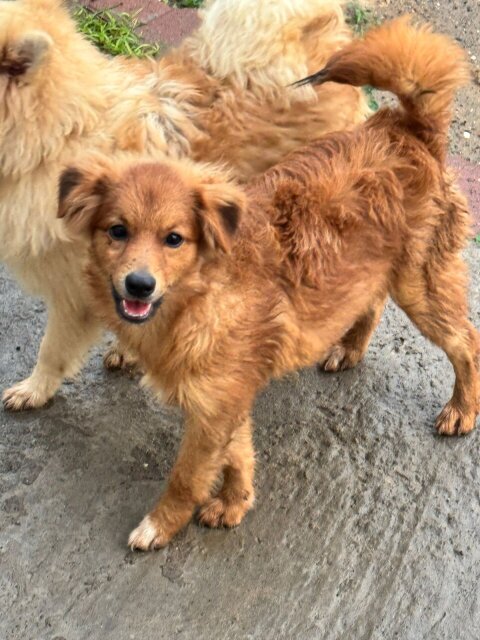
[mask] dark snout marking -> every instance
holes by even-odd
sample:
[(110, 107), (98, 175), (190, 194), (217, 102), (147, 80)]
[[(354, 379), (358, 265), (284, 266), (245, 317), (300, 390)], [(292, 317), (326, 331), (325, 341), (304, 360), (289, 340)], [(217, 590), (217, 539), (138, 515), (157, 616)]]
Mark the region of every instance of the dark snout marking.
[(125, 279), (125, 287), (128, 293), (136, 298), (147, 298), (154, 292), (156, 285), (156, 280), (152, 275), (144, 271), (136, 271), (138, 272), (133, 272), (127, 275)]

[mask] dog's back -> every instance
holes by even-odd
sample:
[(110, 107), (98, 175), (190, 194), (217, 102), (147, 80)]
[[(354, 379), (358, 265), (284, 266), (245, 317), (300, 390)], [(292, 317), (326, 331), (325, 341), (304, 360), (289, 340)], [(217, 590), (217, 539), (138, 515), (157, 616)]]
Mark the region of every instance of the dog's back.
[[(304, 249), (299, 264), (313, 252), (320, 256), (325, 247), (338, 247), (349, 226), (354, 229), (361, 220), (364, 230), (371, 224), (382, 232), (383, 244), (374, 246), (364, 242), (366, 252), (398, 247), (399, 252), (407, 233), (422, 246), (430, 241), (440, 251), (458, 251), (463, 247), (470, 229), (470, 218), (465, 200), (456, 187), (444, 164), (452, 103), (456, 89), (466, 83), (470, 76), (465, 52), (451, 38), (432, 32), (429, 27), (414, 27), (407, 16), (393, 21), (369, 32), (363, 40), (356, 40), (331, 57), (324, 69), (301, 81), (297, 85), (333, 82), (361, 86), (366, 84), (395, 93), (401, 104), (398, 108), (383, 108), (362, 126), (350, 133), (337, 133), (327, 136), (292, 154), (289, 158), (257, 180), (256, 184), (275, 193), (284, 219), (293, 224), (289, 236), (291, 244)], [(298, 220), (294, 221), (297, 204), (289, 201), (293, 192), (306, 194), (309, 200)], [(313, 210), (322, 228), (316, 236), (314, 221), (301, 222), (312, 215)], [(329, 221), (335, 221), (328, 234), (323, 227)], [(312, 241), (304, 242), (308, 235)]]

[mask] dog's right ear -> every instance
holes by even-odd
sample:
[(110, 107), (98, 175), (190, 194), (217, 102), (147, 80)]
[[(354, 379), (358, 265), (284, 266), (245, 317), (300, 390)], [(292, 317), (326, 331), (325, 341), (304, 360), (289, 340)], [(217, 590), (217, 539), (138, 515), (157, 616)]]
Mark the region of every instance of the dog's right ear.
[(94, 174), (74, 167), (69, 167), (60, 175), (58, 200), (59, 199), (58, 217), (64, 219), (70, 231), (77, 235), (91, 231), (94, 215), (98, 210), (109, 187), (108, 179), (103, 175)]

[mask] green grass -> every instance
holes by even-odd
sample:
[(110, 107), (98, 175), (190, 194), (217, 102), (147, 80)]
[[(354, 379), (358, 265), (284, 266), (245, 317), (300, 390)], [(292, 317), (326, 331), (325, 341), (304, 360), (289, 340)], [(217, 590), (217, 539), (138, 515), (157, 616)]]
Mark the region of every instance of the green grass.
[(472, 239), (478, 244), (480, 244), (480, 234), (478, 234)]
[(346, 8), (346, 19), (357, 36), (363, 36), (367, 30), (376, 24), (378, 24), (378, 20), (374, 14), (373, 11), (365, 7), (359, 2), (350, 2)]
[(141, 57), (154, 56), (160, 51), (160, 46), (143, 43), (136, 30), (139, 25), (138, 14), (118, 13), (108, 10), (93, 11), (77, 5), (73, 13), (79, 29), (91, 42), (104, 52), (111, 55), (121, 55)]
[(363, 87), (363, 89), (366, 94), (368, 98), (368, 104), (370, 108), (372, 111), (376, 111), (379, 109), (379, 105), (376, 99), (375, 98), (374, 91), (373, 87), (369, 86), (365, 86), (367, 87)]
[(168, 3), (172, 6), (174, 6), (180, 8), (198, 8), (202, 6), (204, 1), (205, 0), (172, 0)]

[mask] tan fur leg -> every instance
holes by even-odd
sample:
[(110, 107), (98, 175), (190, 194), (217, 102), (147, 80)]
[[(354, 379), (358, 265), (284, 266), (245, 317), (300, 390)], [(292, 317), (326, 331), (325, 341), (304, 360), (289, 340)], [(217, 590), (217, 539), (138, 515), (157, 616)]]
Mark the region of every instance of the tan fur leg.
[(422, 333), (445, 352), (453, 366), (456, 378), (453, 395), (436, 420), (436, 427), (439, 433), (447, 435), (459, 435), (468, 433), (474, 428), (479, 406), (480, 382), (479, 371), (480, 335), (467, 318), (466, 286), (464, 277), (465, 267), (462, 260), (456, 256), (447, 256), (440, 266), (430, 265), (425, 269), (405, 274), (395, 284), (393, 296), (396, 301)]
[(101, 328), (97, 321), (86, 310), (63, 306), (62, 308), (53, 307), (49, 309), (47, 327), (40, 348), (37, 362), (31, 376), (4, 391), (3, 396), (3, 403), (6, 410), (16, 411), (38, 408), (46, 404), (53, 396), (65, 378), (75, 375), (82, 365), (90, 347), (100, 338)]
[(371, 307), (367, 313), (359, 319), (347, 333), (343, 337), (340, 343), (335, 345), (331, 350), (327, 357), (319, 366), (327, 372), (336, 372), (354, 367), (362, 360), (366, 352), (372, 336), (381, 318), (386, 302), (386, 296), (381, 296)]
[(130, 535), (128, 543), (132, 549), (149, 550), (165, 546), (177, 532), (181, 530), (190, 520), (197, 506), (206, 502), (210, 495), (213, 486), (221, 471), (224, 453), (231, 433), (231, 421), (216, 421), (215, 426), (203, 424), (196, 418), (189, 418), (186, 423), (186, 430), (179, 454), (165, 492), (153, 510), (147, 515)]
[(254, 451), (252, 439), (252, 428), (251, 419), (247, 418), (243, 423), (234, 433), (226, 451), (223, 485), (218, 494), (207, 501), (201, 508), (199, 514), (199, 523), (211, 527), (233, 527), (238, 525), (253, 505), (254, 499), (253, 479), (254, 475)]

